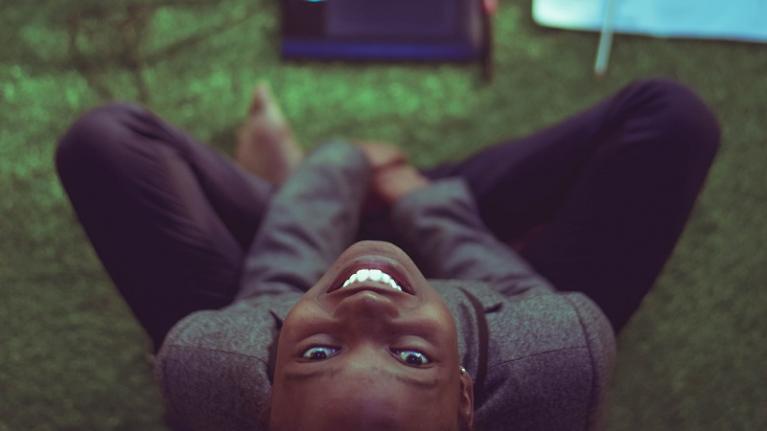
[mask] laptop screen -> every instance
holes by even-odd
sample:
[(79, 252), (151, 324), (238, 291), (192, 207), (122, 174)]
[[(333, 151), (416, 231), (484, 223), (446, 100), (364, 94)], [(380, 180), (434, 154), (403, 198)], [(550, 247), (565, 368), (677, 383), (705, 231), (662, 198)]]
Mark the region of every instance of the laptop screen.
[(331, 37), (412, 38), (450, 37), (460, 31), (459, 24), (461, 1), (453, 0), (325, 0), (326, 12), (326, 34)]

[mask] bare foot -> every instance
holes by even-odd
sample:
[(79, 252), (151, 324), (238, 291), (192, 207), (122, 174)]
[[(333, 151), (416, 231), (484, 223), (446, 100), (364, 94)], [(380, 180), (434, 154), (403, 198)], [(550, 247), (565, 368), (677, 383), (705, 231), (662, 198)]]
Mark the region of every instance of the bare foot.
[(292, 172), (296, 168), (303, 158), (303, 151), (295, 141), (294, 136), (278, 105), (274, 100), (268, 85), (262, 84), (255, 89), (247, 120), (239, 129), (235, 155), (236, 162), (247, 170), (277, 185), (281, 184)]

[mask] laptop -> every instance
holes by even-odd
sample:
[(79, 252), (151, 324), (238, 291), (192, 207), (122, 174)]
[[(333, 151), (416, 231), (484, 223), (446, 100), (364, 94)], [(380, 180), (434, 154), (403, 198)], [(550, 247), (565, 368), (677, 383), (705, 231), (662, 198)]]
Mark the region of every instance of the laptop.
[(287, 59), (348, 60), (401, 61), (489, 61), (491, 32), (489, 19), (484, 10), (482, 0), (281, 0), (281, 55)]

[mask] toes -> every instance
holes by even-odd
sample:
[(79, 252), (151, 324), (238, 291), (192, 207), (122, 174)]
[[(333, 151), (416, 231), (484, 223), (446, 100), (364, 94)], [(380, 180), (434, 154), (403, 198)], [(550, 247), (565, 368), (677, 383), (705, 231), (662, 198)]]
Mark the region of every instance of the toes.
[(286, 123), (284, 116), (278, 104), (273, 97), (270, 88), (267, 84), (260, 84), (254, 91), (252, 105), (251, 103), (250, 114), (252, 116), (261, 117), (265, 119), (267, 125), (271, 127), (284, 127)]
[(269, 87), (265, 84), (260, 84), (254, 91), (250, 108), (250, 114), (258, 114), (264, 111), (269, 105), (271, 100)]

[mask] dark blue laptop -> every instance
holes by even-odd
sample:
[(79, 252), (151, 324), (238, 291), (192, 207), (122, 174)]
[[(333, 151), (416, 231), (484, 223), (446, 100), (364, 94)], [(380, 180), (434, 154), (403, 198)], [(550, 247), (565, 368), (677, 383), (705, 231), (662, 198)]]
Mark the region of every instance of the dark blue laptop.
[(281, 51), (284, 58), (299, 59), (406, 61), (488, 61), (490, 50), (490, 24), (481, 0), (281, 0), (282, 24), (282, 42)]

